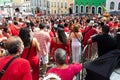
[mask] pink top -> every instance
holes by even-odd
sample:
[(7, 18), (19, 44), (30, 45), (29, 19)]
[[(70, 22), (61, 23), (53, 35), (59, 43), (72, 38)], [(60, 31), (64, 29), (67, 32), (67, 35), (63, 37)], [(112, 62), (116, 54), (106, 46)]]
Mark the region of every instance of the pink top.
[(80, 64), (71, 64), (67, 67), (69, 68), (64, 69), (52, 68), (50, 70), (49, 69), (47, 73), (53, 73), (60, 77), (61, 79), (62, 80), (73, 80), (73, 77), (77, 74), (79, 73), (82, 68), (82, 65)]
[(42, 55), (46, 55), (48, 52), (48, 41), (49, 43), (51, 39), (49, 33), (42, 30), (41, 31), (34, 33), (34, 38), (35, 36), (40, 44), (40, 52), (38, 52)]
[[(30, 65), (28, 61), (22, 58), (16, 58), (9, 66), (4, 74), (1, 79), (2, 80), (32, 80), (32, 78), (30, 70)], [(0, 58), (0, 72), (1, 70), (7, 63), (12, 57), (13, 59), (13, 56), (7, 56)]]

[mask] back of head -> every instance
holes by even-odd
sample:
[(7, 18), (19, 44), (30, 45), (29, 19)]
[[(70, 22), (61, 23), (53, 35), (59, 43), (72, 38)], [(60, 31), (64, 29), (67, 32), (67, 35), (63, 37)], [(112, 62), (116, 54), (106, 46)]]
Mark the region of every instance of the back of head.
[(45, 24), (41, 23), (40, 23), (39, 27), (40, 29), (44, 29), (45, 28)]
[(66, 44), (67, 42), (67, 37), (65, 33), (63, 28), (58, 27), (57, 30), (58, 37), (61, 42)]
[(78, 25), (74, 25), (73, 30), (73, 32), (79, 32), (80, 25), (76, 24)]
[(109, 26), (105, 25), (103, 25), (102, 28), (102, 32), (106, 34), (108, 34), (110, 30)]
[(66, 56), (66, 51), (64, 49), (58, 48), (55, 52), (55, 59), (57, 63), (61, 65), (65, 64)]
[(19, 35), (23, 42), (25, 47), (29, 45), (30, 43), (31, 34), (30, 36), (30, 30), (27, 26), (26, 28), (21, 28), (19, 34)]
[(7, 51), (8, 49), (9, 54), (17, 54), (18, 50), (21, 46), (22, 41), (19, 37), (15, 36), (11, 36), (13, 37), (8, 38), (6, 42), (6, 46), (5, 44)]
[(58, 24), (58, 28), (64, 28), (64, 25), (62, 24)]

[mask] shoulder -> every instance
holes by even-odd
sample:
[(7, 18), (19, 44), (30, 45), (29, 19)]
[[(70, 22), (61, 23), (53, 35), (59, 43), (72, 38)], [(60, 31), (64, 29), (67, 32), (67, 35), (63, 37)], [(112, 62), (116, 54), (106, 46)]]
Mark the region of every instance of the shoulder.
[(78, 63), (76, 64), (70, 64), (69, 67), (71, 69), (75, 72), (79, 72), (83, 67), (82, 68), (82, 64)]
[(35, 45), (39, 43), (37, 39), (37, 38), (34, 37), (32, 41), (32, 45), (35, 46), (37, 46)]
[(18, 58), (17, 57), (16, 62), (20, 63), (24, 63), (27, 64), (25, 63), (29, 64), (29, 61), (23, 58)]
[(69, 67), (74, 68), (78, 67), (82, 67), (82, 65), (78, 63), (74, 64), (70, 64)]
[(56, 70), (56, 68), (51, 68), (46, 72), (49, 73), (54, 73)]

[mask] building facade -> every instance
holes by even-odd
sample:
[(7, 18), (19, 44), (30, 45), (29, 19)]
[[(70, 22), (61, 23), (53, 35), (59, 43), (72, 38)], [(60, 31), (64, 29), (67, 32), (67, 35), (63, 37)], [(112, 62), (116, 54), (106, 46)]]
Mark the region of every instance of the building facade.
[(106, 0), (106, 4), (107, 12), (114, 11), (120, 11), (120, 0)]
[(50, 14), (69, 14), (69, 9), (72, 8), (72, 4), (74, 4), (74, 0), (51, 0), (50, 3)]
[(74, 13), (93, 13), (94, 14), (103, 13), (103, 6), (106, 6), (106, 0), (75, 0), (74, 7)]
[(37, 13), (39, 9), (39, 12), (42, 12), (44, 14), (48, 14), (49, 10), (48, 4), (50, 0), (33, 0), (29, 1), (31, 2), (31, 8), (33, 13)]

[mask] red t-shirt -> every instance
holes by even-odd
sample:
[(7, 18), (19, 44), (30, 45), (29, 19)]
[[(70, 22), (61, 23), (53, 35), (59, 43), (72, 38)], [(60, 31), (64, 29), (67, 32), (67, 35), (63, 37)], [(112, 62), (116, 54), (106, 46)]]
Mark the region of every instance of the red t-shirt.
[(18, 30), (13, 26), (15, 25), (13, 25), (9, 26), (9, 27), (13, 36), (18, 36), (19, 34), (19, 30)]
[[(9, 66), (4, 74), (1, 79), (2, 80), (32, 80), (32, 78), (30, 70), (30, 65), (28, 61), (24, 59), (20, 58), (16, 58)], [(0, 72), (3, 68), (7, 63), (13, 56), (6, 56), (8, 57), (4, 57), (0, 58)]]
[(61, 79), (62, 80), (73, 80), (73, 77), (77, 74), (79, 73), (82, 68), (82, 65), (80, 64), (71, 64), (67, 67), (69, 68), (64, 69), (52, 68), (49, 70), (48, 70), (47, 74), (52, 73), (53, 73), (60, 77)]
[[(88, 27), (83, 31), (86, 32), (84, 36), (84, 44), (83, 42), (84, 46), (87, 45), (87, 42), (90, 37), (91, 36), (95, 34), (97, 34), (97, 32), (95, 28)], [(90, 30), (90, 28), (91, 28), (91, 29)]]

